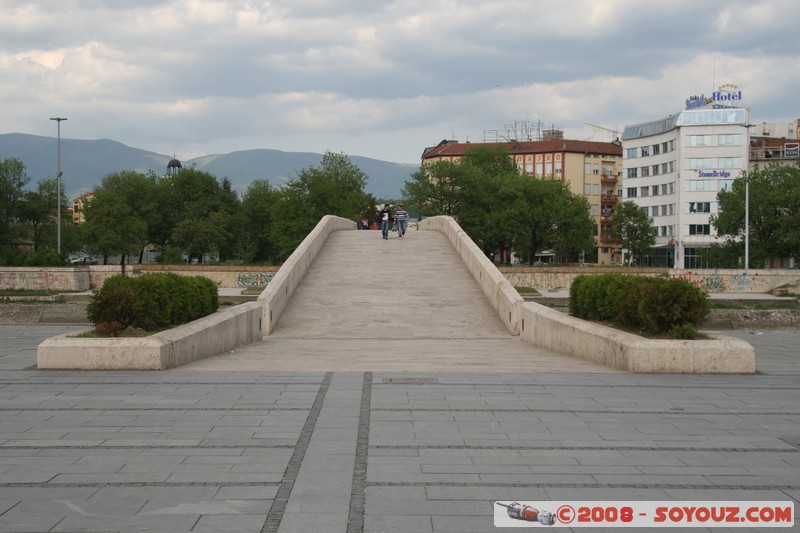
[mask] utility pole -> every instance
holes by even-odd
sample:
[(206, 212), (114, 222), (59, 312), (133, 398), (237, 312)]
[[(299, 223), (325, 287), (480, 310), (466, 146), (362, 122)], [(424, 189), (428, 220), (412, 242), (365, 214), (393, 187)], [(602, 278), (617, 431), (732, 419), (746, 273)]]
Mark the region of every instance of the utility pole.
[(61, 150), (60, 127), (61, 121), (65, 121), (69, 119), (61, 117), (54, 117), (49, 119), (55, 121), (56, 121), (58, 134), (57, 141), (57, 252), (60, 256), (61, 250), (61, 181), (62, 177), (61, 164)]

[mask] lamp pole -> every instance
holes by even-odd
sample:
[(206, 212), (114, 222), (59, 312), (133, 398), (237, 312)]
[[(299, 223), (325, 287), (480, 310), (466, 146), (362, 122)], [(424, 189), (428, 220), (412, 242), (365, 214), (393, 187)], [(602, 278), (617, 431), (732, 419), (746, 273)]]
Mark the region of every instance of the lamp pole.
[(746, 275), (749, 269), (749, 186), (750, 174), (749, 169), (750, 157), (750, 138), (749, 134), (750, 128), (755, 124), (748, 124), (743, 125), (746, 131), (746, 143), (747, 156), (745, 160), (745, 168), (744, 172), (745, 186), (745, 229), (744, 242), (745, 246), (744, 269)]
[(57, 141), (57, 252), (60, 256), (61, 248), (61, 181), (62, 175), (61, 166), (60, 125), (61, 121), (65, 121), (69, 119), (61, 117), (53, 117), (49, 119), (57, 122), (57, 130), (58, 134)]

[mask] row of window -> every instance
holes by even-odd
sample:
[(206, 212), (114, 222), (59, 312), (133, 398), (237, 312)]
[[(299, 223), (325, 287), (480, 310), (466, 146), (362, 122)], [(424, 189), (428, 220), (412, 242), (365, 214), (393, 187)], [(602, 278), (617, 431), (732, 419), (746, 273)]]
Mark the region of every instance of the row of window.
[(731, 190), (734, 180), (730, 179), (721, 179), (719, 180), (688, 180), (688, 190), (693, 192), (704, 191), (716, 191)]
[(675, 161), (671, 161), (649, 166), (627, 168), (627, 177), (631, 178), (655, 176), (668, 173), (675, 172)]
[[(546, 176), (561, 175), (562, 171), (562, 161), (549, 161), (545, 162), (536, 162), (534, 167), (534, 162), (525, 162), (524, 173), (529, 175)], [(523, 170), (521, 165), (518, 165), (518, 170), (521, 174)]]
[(671, 152), (675, 150), (675, 140), (670, 140), (665, 142), (651, 145), (633, 148), (628, 148), (626, 151), (626, 159), (633, 159), (639, 157), (647, 157)]
[(737, 169), (742, 168), (742, 157), (719, 157), (717, 158), (710, 157), (706, 158), (689, 158), (689, 168), (694, 170), (713, 169)]
[[(693, 147), (708, 146), (740, 146), (742, 143), (742, 134), (729, 134), (711, 135), (708, 134), (704, 135), (689, 135), (689, 145)], [(716, 144), (714, 144), (714, 140), (716, 137)]]
[(676, 194), (675, 193), (675, 182), (670, 182), (668, 183), (650, 186), (632, 187), (628, 187), (626, 190), (627, 194), (627, 198), (644, 197)]

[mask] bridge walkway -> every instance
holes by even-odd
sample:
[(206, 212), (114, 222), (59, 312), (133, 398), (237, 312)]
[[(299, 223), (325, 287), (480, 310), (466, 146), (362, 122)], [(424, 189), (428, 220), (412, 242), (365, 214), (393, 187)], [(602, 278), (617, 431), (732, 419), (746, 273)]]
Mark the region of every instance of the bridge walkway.
[(437, 231), (418, 231), (411, 229), (401, 241), (394, 232), (384, 241), (378, 231), (341, 231), (332, 233), (295, 292), (272, 334), (264, 340), (228, 353), (183, 365), (179, 370), (323, 371), (556, 372), (616, 372), (604, 366), (540, 349), (525, 343), (509, 333), (445, 236)]

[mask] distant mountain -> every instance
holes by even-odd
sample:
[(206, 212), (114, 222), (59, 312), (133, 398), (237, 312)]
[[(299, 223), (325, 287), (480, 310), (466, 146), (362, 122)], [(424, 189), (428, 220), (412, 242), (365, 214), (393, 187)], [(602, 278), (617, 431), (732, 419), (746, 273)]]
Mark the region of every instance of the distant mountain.
[[(61, 165), (66, 196), (73, 197), (93, 189), (107, 174), (124, 170), (151, 171), (162, 175), (172, 157), (127, 146), (111, 139), (83, 140), (61, 138)], [(184, 168), (192, 166), (221, 178), (228, 177), (236, 190), (243, 192), (254, 179), (266, 179), (273, 185), (283, 184), (305, 168), (318, 167), (322, 160), (322, 154), (303, 152), (286, 152), (269, 149), (255, 149), (224, 154), (204, 156), (181, 162)], [(14, 133), (0, 135), (0, 159), (17, 158), (23, 162), (33, 182), (55, 176), (57, 163), (57, 138)], [(412, 173), (419, 169), (419, 165), (394, 163), (349, 154), (350, 161), (369, 176), (365, 190), (379, 199), (397, 199), (401, 197), (401, 189)]]

